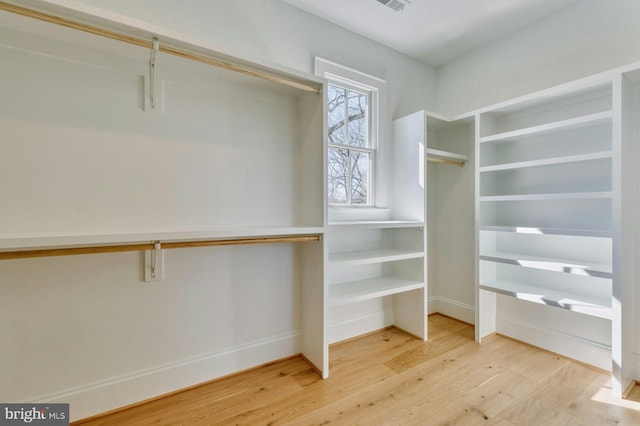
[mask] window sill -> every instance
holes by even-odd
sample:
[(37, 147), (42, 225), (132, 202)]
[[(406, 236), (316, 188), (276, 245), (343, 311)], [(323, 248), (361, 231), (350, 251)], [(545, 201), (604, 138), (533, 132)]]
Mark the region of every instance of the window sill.
[(382, 208), (371, 206), (345, 206), (329, 205), (329, 222), (354, 221), (382, 221), (391, 219), (391, 210), (387, 208)]

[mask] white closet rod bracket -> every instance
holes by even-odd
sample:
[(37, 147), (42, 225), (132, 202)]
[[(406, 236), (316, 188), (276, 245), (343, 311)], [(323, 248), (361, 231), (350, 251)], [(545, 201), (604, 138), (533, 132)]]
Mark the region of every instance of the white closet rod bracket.
[(148, 83), (145, 84), (148, 90), (148, 94), (145, 98), (145, 111), (149, 112), (158, 113), (162, 113), (161, 97), (162, 99), (162, 84), (158, 85), (156, 76), (158, 51), (160, 51), (160, 44), (158, 39), (154, 37), (151, 44), (151, 50), (149, 64), (149, 70)]
[(164, 252), (162, 248), (160, 241), (154, 243), (154, 249), (146, 251), (145, 256), (145, 281), (159, 281), (164, 279)]
[(159, 49), (159, 43), (158, 39), (154, 37), (152, 40), (152, 45), (150, 61), (150, 98), (151, 108), (154, 109), (156, 108), (156, 96), (155, 91), (156, 77), (155, 73), (156, 69), (156, 59), (157, 53)]

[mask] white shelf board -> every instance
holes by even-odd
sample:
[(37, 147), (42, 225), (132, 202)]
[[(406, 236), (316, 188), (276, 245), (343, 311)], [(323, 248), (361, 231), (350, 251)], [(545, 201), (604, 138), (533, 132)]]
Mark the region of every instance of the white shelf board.
[(551, 133), (602, 124), (612, 120), (612, 111), (605, 111), (573, 118), (511, 131), (487, 136), (479, 138), (479, 143), (497, 142), (513, 140), (520, 140), (533, 137), (540, 136)]
[(437, 158), (450, 160), (467, 162), (469, 158), (465, 155), (450, 152), (446, 151), (433, 149), (427, 147), (426, 152), (429, 157), (433, 157)]
[(532, 194), (501, 195), (487, 196), (480, 196), (478, 200), (482, 202), (499, 201), (533, 201), (556, 200), (592, 199), (603, 199), (612, 198), (612, 191), (604, 191), (602, 192), (588, 192), (566, 193), (554, 193)]
[(424, 257), (425, 253), (422, 251), (412, 251), (393, 249), (381, 249), (377, 250), (357, 251), (352, 252), (332, 253), (329, 254), (329, 262), (334, 264), (351, 265), (361, 265), (395, 261), (420, 258)]
[(546, 228), (526, 227), (504, 226), (481, 226), (479, 229), (483, 231), (503, 232), (525, 234), (554, 235), (559, 235), (583, 237), (593, 237), (612, 238), (612, 234), (611, 230), (598, 230), (559, 228)]
[(425, 282), (408, 280), (394, 277), (379, 277), (363, 280), (333, 284), (329, 286), (329, 301), (330, 305), (343, 305), (381, 297), (418, 289), (424, 288)]
[(597, 264), (589, 262), (582, 262), (575, 260), (567, 260), (558, 258), (554, 258), (526, 255), (516, 253), (498, 252), (490, 252), (480, 254), (479, 259), (481, 260), (520, 266), (528, 268), (567, 273), (585, 276), (590, 276), (610, 279), (613, 277), (611, 264)]
[(83, 247), (157, 242), (203, 241), (220, 239), (251, 238), (323, 234), (324, 229), (319, 227), (234, 227), (196, 230), (147, 230), (110, 233), (91, 233), (57, 234), (53, 233), (43, 234), (26, 234), (0, 235), (0, 251), (7, 251), (56, 248)]
[(375, 229), (396, 228), (407, 228), (424, 227), (425, 223), (422, 221), (413, 221), (391, 220), (384, 221), (347, 221), (333, 222), (329, 223), (329, 228), (340, 229), (347, 227), (348, 228)]
[(528, 301), (564, 309), (610, 320), (612, 315), (611, 308), (611, 299), (598, 299), (579, 294), (563, 292), (556, 290), (516, 282), (499, 280), (481, 283), (479, 287), (484, 290), (490, 291)]
[(566, 164), (607, 159), (611, 159), (613, 155), (612, 151), (602, 151), (604, 152), (599, 152), (584, 154), (544, 159), (501, 164), (488, 166), (483, 166), (479, 168), (479, 172), (490, 172), (528, 168), (549, 166), (552, 165)]

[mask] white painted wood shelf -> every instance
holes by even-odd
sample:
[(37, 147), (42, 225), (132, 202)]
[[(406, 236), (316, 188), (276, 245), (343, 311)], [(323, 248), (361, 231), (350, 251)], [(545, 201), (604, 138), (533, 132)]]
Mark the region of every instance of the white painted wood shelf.
[(584, 192), (562, 193), (550, 193), (528, 194), (502, 195), (479, 196), (479, 201), (484, 202), (522, 201), (534, 201), (557, 200), (567, 200), (590, 199), (612, 199), (612, 191), (603, 191), (599, 192)]
[(528, 227), (506, 226), (481, 226), (480, 231), (504, 232), (508, 233), (542, 235), (560, 235), (582, 237), (592, 237), (611, 238), (612, 234), (611, 230), (596, 230), (582, 229), (560, 228)]
[(329, 304), (334, 306), (348, 304), (415, 290), (425, 288), (425, 282), (408, 280), (395, 277), (377, 277), (375, 278), (366, 279), (355, 281), (332, 284), (329, 287)]
[(329, 228), (338, 229), (344, 228), (345, 229), (374, 229), (409, 228), (424, 227), (425, 225), (424, 221), (398, 220), (383, 220), (379, 221), (347, 221), (333, 222), (329, 223)]
[(348, 265), (352, 266), (396, 261), (412, 259), (423, 258), (425, 255), (424, 251), (414, 251), (394, 249), (380, 249), (376, 250), (371, 250), (347, 252), (330, 253), (329, 258), (329, 262), (333, 264)]
[(568, 119), (553, 122), (501, 133), (486, 136), (479, 139), (479, 143), (499, 142), (503, 142), (515, 140), (521, 140), (563, 131), (604, 124), (612, 120), (612, 111), (604, 111)]
[(544, 305), (551, 306), (605, 319), (611, 319), (611, 299), (589, 297), (581, 294), (555, 290), (544, 287), (536, 286), (517, 282), (501, 280), (480, 283), (479, 288), (483, 290), (489, 291)]
[(610, 160), (613, 155), (612, 151), (605, 151), (601, 152), (597, 152), (570, 156), (556, 157), (552, 158), (526, 161), (501, 164), (482, 166), (478, 169), (480, 173), (501, 171), (506, 170), (511, 170), (558, 165), (603, 160)]
[(566, 273), (584, 276), (591, 276), (610, 279), (613, 275), (611, 265), (587, 262), (583, 262), (576, 260), (566, 260), (555, 257), (553, 258), (520, 254), (516, 253), (498, 252), (492, 252), (479, 255), (480, 260), (507, 264), (524, 267), (549, 271)]

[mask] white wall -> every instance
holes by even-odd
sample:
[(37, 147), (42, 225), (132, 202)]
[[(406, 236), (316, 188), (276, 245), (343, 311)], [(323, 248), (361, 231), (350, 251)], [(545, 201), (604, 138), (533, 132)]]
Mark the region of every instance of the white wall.
[(554, 14), (542, 19), (487, 46), (457, 59), (439, 69), (437, 78), (438, 104), (436, 111), (445, 114), (460, 114), (505, 100), (640, 60), (640, 2), (636, 0), (579, 0)]
[(424, 108), (432, 110), (435, 105), (435, 70), (398, 52), (295, 8), (280, 0), (251, 0), (233, 1), (211, 0), (140, 0), (72, 0), (64, 3), (96, 7), (158, 25), (205, 41), (235, 55), (260, 59), (313, 74), (313, 57), (319, 56), (329, 60), (386, 80), (388, 93), (388, 117), (400, 117)]
[(428, 176), (427, 180), (429, 248), (428, 258), (429, 264), (429, 293), (435, 300), (434, 310), (470, 323), (474, 322), (475, 287), (474, 282), (475, 255), (474, 248), (474, 151), (474, 126), (467, 123), (459, 123), (440, 130), (429, 131), (427, 137), (427, 147), (466, 155), (470, 158), (462, 168), (448, 164), (427, 163)]

